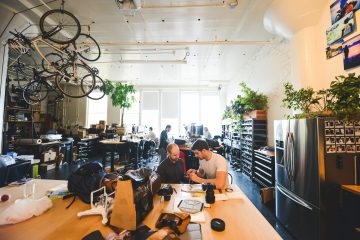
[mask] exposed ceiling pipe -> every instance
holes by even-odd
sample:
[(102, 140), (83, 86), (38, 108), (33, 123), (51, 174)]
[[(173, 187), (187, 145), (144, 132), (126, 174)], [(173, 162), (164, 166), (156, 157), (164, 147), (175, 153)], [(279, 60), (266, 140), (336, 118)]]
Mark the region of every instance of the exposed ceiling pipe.
[(144, 64), (142, 63), (149, 64), (187, 64), (187, 61), (182, 59), (180, 60), (124, 60), (108, 61), (100, 62), (102, 61), (97, 61), (96, 64), (109, 64), (113, 63), (130, 64)]
[(265, 45), (272, 44), (272, 40), (262, 40), (256, 41), (257, 40), (253, 41), (202, 41), (182, 42), (103, 42), (98, 44), (101, 46), (115, 46), (130, 45), (139, 46), (143, 45), (152, 46), (162, 46), (187, 45)]

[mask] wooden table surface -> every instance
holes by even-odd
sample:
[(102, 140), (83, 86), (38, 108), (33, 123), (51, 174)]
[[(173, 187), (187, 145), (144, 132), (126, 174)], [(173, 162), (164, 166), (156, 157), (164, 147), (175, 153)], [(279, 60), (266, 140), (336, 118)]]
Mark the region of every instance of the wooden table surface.
[(342, 185), (342, 187), (341, 185), (342, 189), (346, 190), (360, 196), (360, 185)]
[(118, 140), (100, 140), (102, 141), (98, 141), (102, 144), (114, 144), (115, 145), (124, 144), (126, 143)]
[[(21, 239), (61, 239), (65, 240), (70, 239), (81, 239), (89, 233), (95, 230), (99, 230), (104, 237), (111, 232), (111, 228), (101, 225), (101, 216), (89, 216), (79, 219), (75, 216), (77, 212), (89, 209), (90, 205), (84, 204), (81, 200), (77, 199), (69, 209), (64, 209), (72, 201), (72, 198), (64, 200), (53, 200), (54, 206), (42, 215), (17, 224), (11, 225), (0, 226), (0, 238), (12, 240)], [(205, 208), (205, 214), (206, 222), (202, 223), (202, 235), (204, 240), (221, 239), (235, 239), (282, 239), (278, 234), (244, 194), (242, 199), (236, 200), (219, 201), (211, 205), (211, 208)], [(171, 211), (173, 207), (174, 194), (169, 202), (160, 202), (160, 198), (156, 195), (154, 198), (154, 208), (149, 214), (144, 221), (145, 224), (154, 229), (155, 223), (161, 211)], [(37, 192), (37, 196), (44, 195), (47, 189), (66, 182), (67, 181), (49, 180), (39, 180), (35, 179)], [(215, 217), (223, 219), (226, 224), (226, 228), (224, 232), (216, 232), (210, 229), (210, 220)], [(0, 189), (0, 194), (9, 193), (12, 195), (11, 203), (22, 195), (22, 186), (18, 187), (6, 187)], [(0, 203), (0, 211), (7, 207), (10, 203)], [(178, 195), (183, 194), (189, 194), (180, 191), (181, 185), (176, 185)]]

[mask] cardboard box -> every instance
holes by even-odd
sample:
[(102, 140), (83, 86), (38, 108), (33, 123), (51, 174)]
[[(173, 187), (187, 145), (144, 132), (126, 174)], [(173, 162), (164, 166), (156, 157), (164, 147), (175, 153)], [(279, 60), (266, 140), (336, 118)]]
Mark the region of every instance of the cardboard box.
[(87, 132), (86, 129), (79, 129), (78, 132), (78, 136), (81, 138), (85, 138), (87, 136)]

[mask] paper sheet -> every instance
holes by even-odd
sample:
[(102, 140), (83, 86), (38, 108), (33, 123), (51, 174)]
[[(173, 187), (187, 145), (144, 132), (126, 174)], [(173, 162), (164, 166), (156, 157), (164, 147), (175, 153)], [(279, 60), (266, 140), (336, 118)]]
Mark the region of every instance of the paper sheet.
[(200, 193), (204, 193), (205, 192), (202, 188), (202, 185), (200, 184), (182, 184), (181, 189), (181, 191), (186, 192), (196, 193), (196, 192)]
[[(188, 199), (197, 200), (202, 202), (205, 203), (205, 199), (200, 197), (188, 197), (184, 198), (180, 197), (176, 197), (174, 200), (174, 208), (173, 206), (174, 212), (183, 212), (176, 206), (178, 206), (181, 200)], [(195, 222), (197, 223), (201, 222), (205, 222), (205, 216), (203, 211), (202, 211), (195, 214), (190, 214), (191, 218), (191, 222)]]
[(48, 192), (64, 192), (68, 191), (67, 184), (68, 183), (63, 183), (65, 184), (61, 184), (49, 189), (48, 188)]

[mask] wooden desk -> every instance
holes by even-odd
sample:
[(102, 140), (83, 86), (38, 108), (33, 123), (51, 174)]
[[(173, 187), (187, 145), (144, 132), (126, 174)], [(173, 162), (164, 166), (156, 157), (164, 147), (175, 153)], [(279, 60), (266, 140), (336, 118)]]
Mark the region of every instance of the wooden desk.
[[(106, 227), (101, 224), (101, 216), (83, 217), (81, 220), (76, 217), (77, 212), (86, 210), (90, 208), (90, 205), (85, 204), (78, 198), (68, 210), (64, 208), (71, 202), (72, 198), (70, 198), (66, 200), (57, 199), (53, 201), (54, 206), (42, 215), (17, 224), (11, 225), (0, 226), (0, 239), (18, 240), (27, 239), (41, 240), (54, 239), (63, 239), (67, 240), (74, 239), (81, 239), (86, 235), (94, 230), (98, 229), (105, 235), (111, 232), (110, 228)], [(51, 188), (67, 182), (67, 181), (35, 179), (37, 196), (44, 196), (47, 190)], [(10, 193), (12, 197), (10, 202), (14, 202), (18, 198), (22, 198), (22, 186), (15, 187), (8, 187), (0, 188), (0, 195), (6, 193)], [(6, 202), (7, 203), (0, 203), (0, 212), (11, 203)]]
[(342, 185), (341, 187), (342, 189), (350, 192), (360, 196), (360, 185)]
[[(118, 140), (102, 140), (101, 139), (100, 144), (104, 145), (107, 149), (110, 149), (111, 155), (111, 172), (115, 171), (114, 170), (114, 157), (115, 151), (119, 150), (118, 149), (117, 147), (120, 145), (125, 144), (125, 142), (122, 142)], [(106, 155), (104, 152), (102, 162), (104, 169), (105, 167), (106, 159)]]
[[(77, 212), (89, 209), (90, 205), (84, 204), (81, 200), (77, 199), (69, 209), (65, 209), (72, 199), (64, 200), (53, 200), (54, 206), (42, 215), (14, 225), (10, 225), (0, 226), (0, 233), (1, 239), (9, 239), (14, 240), (21, 239), (34, 239), (38, 240), (45, 239), (80, 239), (94, 230), (99, 230), (104, 237), (111, 232), (111, 228), (101, 225), (101, 216), (89, 216), (78, 219), (76, 216)], [(282, 239), (245, 195), (242, 200), (230, 200), (222, 202), (216, 202), (209, 208), (205, 209), (206, 222), (202, 224), (202, 238), (207, 240), (218, 239), (234, 240), (241, 239)], [(169, 202), (160, 202), (159, 196), (154, 196), (154, 208), (149, 214), (144, 221), (145, 224), (154, 229), (155, 223), (161, 211), (172, 211), (175, 196), (174, 194)], [(47, 189), (58, 185), (67, 181), (47, 180), (36, 180), (37, 195), (44, 194)], [(222, 218), (226, 224), (226, 228), (224, 232), (216, 232), (210, 229), (210, 219), (215, 217)], [(0, 189), (0, 194), (9, 193), (13, 196), (11, 202), (22, 195), (22, 188), (21, 187), (6, 187)], [(0, 203), (0, 211), (4, 209), (10, 203)], [(174, 185), (177, 189), (178, 195), (183, 194), (188, 194), (180, 191), (180, 185)]]

